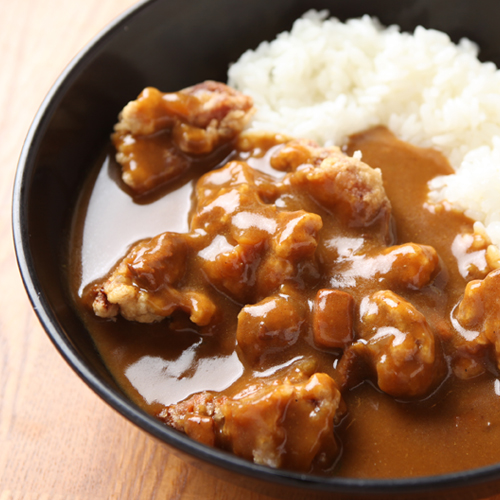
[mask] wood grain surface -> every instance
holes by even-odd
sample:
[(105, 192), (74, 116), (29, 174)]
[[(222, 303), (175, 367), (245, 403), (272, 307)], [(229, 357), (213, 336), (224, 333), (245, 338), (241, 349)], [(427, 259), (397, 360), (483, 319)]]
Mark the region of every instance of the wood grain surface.
[(264, 500), (269, 498), (218, 480), (183, 462), (112, 410), (81, 382), (52, 346), (33, 313), (21, 282), (15, 261), (11, 232), (10, 209), (12, 188), (17, 160), (30, 123), (49, 88), (68, 62), (107, 23), (135, 2), (129, 0), (0, 0), (0, 204), (0, 295), (0, 500), (198, 499)]

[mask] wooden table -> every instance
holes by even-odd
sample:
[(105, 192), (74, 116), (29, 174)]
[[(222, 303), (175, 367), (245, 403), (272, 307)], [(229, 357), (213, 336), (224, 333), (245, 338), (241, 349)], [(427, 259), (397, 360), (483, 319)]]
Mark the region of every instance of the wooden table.
[(58, 75), (81, 47), (113, 18), (135, 2), (130, 0), (0, 0), (0, 204), (0, 271), (1, 275), (0, 344), (0, 500), (18, 500), (197, 499), (266, 500), (267, 496), (256, 494), (216, 479), (184, 463), (112, 410), (82, 383), (52, 346), (33, 313), (22, 285), (15, 261), (11, 235), (10, 209), (12, 188), (17, 159), (30, 124), (43, 98)]

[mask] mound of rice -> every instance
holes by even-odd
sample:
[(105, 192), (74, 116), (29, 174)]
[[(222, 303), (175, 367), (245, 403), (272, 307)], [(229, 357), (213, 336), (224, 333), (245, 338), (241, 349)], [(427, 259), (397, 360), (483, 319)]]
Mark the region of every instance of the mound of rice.
[(367, 16), (342, 23), (335, 18), (327, 19), (328, 12), (310, 11), (294, 23), (291, 32), (281, 33), (272, 43), (264, 42), (254, 51), (248, 51), (229, 69), (229, 84), (253, 97), (258, 110), (250, 129), (277, 131), (297, 137), (311, 138), (322, 144), (343, 144), (349, 135), (379, 124), (385, 125), (401, 139), (422, 147), (433, 147), (446, 155), (456, 172), (450, 176), (436, 178), (431, 184), (430, 200), (436, 202), (447, 200), (472, 218), (483, 223), (494, 244), (500, 245), (500, 73), (493, 63), (482, 63), (477, 59), (478, 47), (465, 38), (456, 46), (445, 33), (418, 27), (413, 34), (401, 33), (396, 26), (385, 28), (375, 19)]

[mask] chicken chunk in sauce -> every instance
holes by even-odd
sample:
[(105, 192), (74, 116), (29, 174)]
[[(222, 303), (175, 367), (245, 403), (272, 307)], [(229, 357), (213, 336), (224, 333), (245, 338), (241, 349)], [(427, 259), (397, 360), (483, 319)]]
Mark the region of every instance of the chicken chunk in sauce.
[(384, 189), (380, 170), (373, 169), (355, 157), (349, 157), (341, 152), (339, 148), (335, 147), (323, 148), (310, 141), (291, 141), (271, 158), (271, 165), (277, 169), (291, 172), (284, 180), (285, 189), (291, 187), (303, 193), (309, 194), (313, 200), (323, 207), (343, 225), (354, 227), (366, 227), (378, 222), (384, 226), (382, 233), (389, 231), (390, 209), (390, 204)]
[(349, 348), (352, 353), (365, 358), (375, 373), (378, 387), (383, 391), (395, 397), (402, 398), (425, 396), (445, 377), (445, 363), (439, 345), (435, 340), (434, 335), (425, 318), (412, 304), (390, 291), (383, 290), (363, 299), (359, 309), (360, 321), (358, 329), (360, 339)]
[(461, 335), (457, 341), (457, 353), (462, 365), (467, 361), (468, 372), (461, 374), (463, 378), (477, 375), (485, 370), (484, 366), (476, 362), (477, 358), (488, 357), (500, 368), (500, 268), (490, 273), (482, 280), (474, 280), (469, 282), (465, 289), (464, 296), (456, 308), (455, 315), (456, 320), (461, 327), (459, 331)]
[(208, 235), (210, 243), (199, 252), (200, 268), (214, 286), (241, 304), (254, 302), (266, 297), (287, 281), (296, 277), (300, 268), (307, 264), (314, 268), (314, 256), (317, 245), (318, 233), (322, 226), (321, 216), (301, 210), (294, 211), (280, 210), (274, 202), (278, 197), (277, 186), (271, 177), (258, 173), (244, 162), (230, 162), (220, 170), (207, 173), (197, 183), (197, 207), (191, 223), (192, 230), (198, 234)]
[(219, 396), (209, 393), (198, 394), (178, 404), (165, 408), (158, 416), (166, 423), (205, 444), (215, 445), (260, 464), (276, 468), (280, 467), (300, 471), (309, 471), (314, 461), (323, 470), (331, 469), (338, 457), (339, 446), (334, 435), (334, 423), (339, 420), (342, 410), (340, 393), (333, 379), (323, 373), (316, 373), (307, 378), (301, 371), (288, 376), (254, 384), (232, 397)]
[(179, 309), (188, 313), (192, 322), (201, 326), (207, 325), (215, 314), (215, 306), (207, 295), (197, 290), (176, 287), (185, 273), (188, 248), (188, 239), (182, 235), (171, 233), (164, 233), (158, 236), (135, 246), (98, 290), (92, 306), (96, 315), (103, 318), (113, 318), (119, 313), (126, 319), (143, 323), (149, 323), (161, 320)]
[(123, 181), (137, 194), (143, 194), (179, 176), (193, 164), (192, 156), (196, 157), (209, 155), (225, 144), (234, 139), (244, 128), (253, 113), (253, 104), (250, 98), (221, 83), (209, 81), (172, 93), (163, 93), (152, 87), (145, 88), (137, 99), (127, 104), (121, 113), (112, 138), (117, 151), (117, 161), (121, 164)]

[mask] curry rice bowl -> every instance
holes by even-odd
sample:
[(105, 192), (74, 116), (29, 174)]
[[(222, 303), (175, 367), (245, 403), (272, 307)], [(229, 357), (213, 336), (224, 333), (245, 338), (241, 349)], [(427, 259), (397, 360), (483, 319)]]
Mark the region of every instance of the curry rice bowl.
[[(372, 114), (332, 139), (347, 152), (334, 147), (322, 147), (307, 139), (288, 139), (280, 126), (277, 134), (252, 132), (241, 135), (254, 112), (252, 98), (219, 82), (205, 81), (172, 94), (149, 87), (122, 109), (112, 137), (115, 159), (130, 198), (136, 202), (179, 176), (180, 184), (170, 186), (169, 191), (141, 206), (147, 209), (138, 220), (156, 220), (159, 226), (145, 236), (133, 229), (135, 202), (122, 212), (110, 199), (110, 189), (122, 189), (110, 178), (108, 159), (102, 163), (98, 177), (87, 185), (72, 228), (72, 288), (77, 306), (101, 356), (120, 385), (141, 408), (169, 426), (202, 443), (224, 449), (260, 465), (289, 470), (348, 477), (405, 477), (464, 470), (498, 461), (500, 402), (494, 388), (499, 370), (496, 289), (500, 286), (499, 251), (483, 234), (473, 235), (473, 221), (458, 212), (427, 202), (428, 181), (437, 175), (446, 178), (453, 171), (442, 153), (400, 142), (384, 125), (366, 130), (366, 126), (392, 123), (371, 99)], [(81, 282), (80, 267), (97, 240), (86, 229), (100, 230), (110, 242), (109, 220), (131, 246), (113, 251), (113, 263), (129, 249), (123, 259), (89, 282)], [(307, 93), (295, 100), (308, 102), (323, 121), (322, 104), (313, 105), (321, 93), (306, 85), (293, 85)], [(182, 199), (190, 201), (177, 209), (174, 217), (161, 217), (163, 204)], [(464, 420), (459, 446), (444, 421), (456, 428), (456, 420)], [(361, 95), (354, 86), (348, 98), (364, 113)], [(474, 407), (474, 417), (484, 419), (478, 427), (462, 407)], [(281, 106), (288, 92), (280, 92), (277, 108), (289, 111), (292, 105)], [(321, 81), (322, 63), (307, 72)], [(107, 209), (119, 211), (122, 218), (102, 217)], [(301, 130), (285, 129), (286, 135), (312, 135)], [(184, 230), (175, 225), (176, 219), (188, 221)], [(478, 441), (484, 444), (474, 453), (468, 451)], [(211, 380), (209, 373), (222, 373), (221, 380)], [(329, 137), (311, 137), (326, 145)], [(478, 221), (475, 233), (482, 233), (485, 227)], [(362, 67), (353, 74), (369, 75)], [(392, 438), (383, 438), (390, 427)]]

